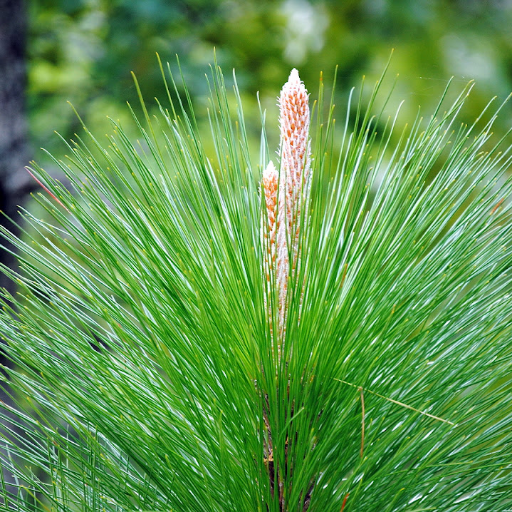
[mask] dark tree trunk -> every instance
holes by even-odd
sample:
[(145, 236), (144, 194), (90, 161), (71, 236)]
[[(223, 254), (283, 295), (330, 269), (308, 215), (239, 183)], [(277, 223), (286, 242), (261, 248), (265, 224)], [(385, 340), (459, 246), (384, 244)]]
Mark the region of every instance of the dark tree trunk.
[[(17, 220), (18, 205), (23, 205), (33, 187), (32, 180), (24, 168), (28, 163), (30, 151), (28, 145), (25, 112), (26, 67), (25, 62), (26, 27), (27, 20), (24, 0), (0, 0), (0, 210), (10, 218)], [(13, 269), (16, 264), (15, 256), (0, 248), (0, 262)], [(14, 283), (4, 275), (0, 273), (0, 286), (13, 293), (15, 287)], [(0, 224), (17, 234), (19, 230), (3, 215), (0, 215)], [(2, 245), (13, 248), (2, 239)]]
[[(20, 231), (6, 216), (17, 221), (18, 206), (25, 203), (28, 195), (34, 187), (28, 174), (24, 168), (28, 163), (30, 151), (28, 145), (25, 112), (26, 68), (25, 66), (26, 20), (25, 4), (23, 0), (0, 0), (0, 211), (0, 224), (16, 234)], [(14, 483), (12, 473), (5, 467), (1, 467), (6, 491), (16, 496), (18, 490)], [(0, 247), (0, 263), (12, 268), (16, 267), (16, 257)], [(0, 272), (0, 287), (5, 288), (11, 293), (15, 292), (15, 283)], [(0, 387), (0, 400), (11, 404), (10, 394), (6, 393), (7, 385), (3, 383)], [(10, 436), (13, 431), (12, 426), (8, 428), (0, 424), (0, 434)], [(8, 366), (1, 344), (4, 340), (0, 339), (0, 364)], [(13, 251), (13, 246), (0, 236), (0, 244), (8, 249)], [(9, 410), (3, 409), (3, 415), (11, 416)], [(0, 453), (2, 461), (6, 460), (6, 453)], [(3, 496), (0, 500), (0, 505), (3, 505)], [(3, 445), (0, 451), (4, 452)]]

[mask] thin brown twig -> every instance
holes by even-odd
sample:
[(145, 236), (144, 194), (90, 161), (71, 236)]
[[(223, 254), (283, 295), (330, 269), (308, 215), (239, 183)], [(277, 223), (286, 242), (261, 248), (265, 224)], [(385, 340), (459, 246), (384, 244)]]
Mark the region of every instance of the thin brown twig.
[(28, 167), (24, 167), (30, 175), (51, 197), (68, 211), (69, 211), (64, 205), (47, 187), (32, 173)]
[[(400, 406), (411, 410), (439, 421), (446, 423), (450, 425), (455, 426), (453, 422), (428, 413), (420, 410), (408, 405), (393, 399), (386, 397), (368, 389), (363, 389), (363, 390)], [(360, 386), (351, 383), (343, 380), (334, 378), (334, 380), (359, 389)]]
[(347, 493), (345, 496), (343, 501), (342, 504), (340, 512), (343, 512), (344, 509), (348, 498), (350, 493)]
[(498, 201), (498, 202), (491, 211), (490, 214), (491, 215), (493, 215), (499, 207), (500, 207), (504, 200), (504, 198)]
[(340, 284), (340, 290), (343, 287), (346, 277), (348, 265), (349, 264), (345, 263), (343, 268), (343, 272), (342, 277)]

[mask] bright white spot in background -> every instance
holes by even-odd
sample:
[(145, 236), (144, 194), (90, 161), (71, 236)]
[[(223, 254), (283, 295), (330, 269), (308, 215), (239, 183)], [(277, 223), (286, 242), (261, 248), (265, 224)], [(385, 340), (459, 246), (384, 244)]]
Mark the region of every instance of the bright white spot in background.
[(309, 52), (317, 53), (323, 48), (325, 41), (324, 35), (329, 22), (327, 14), (323, 5), (313, 5), (306, 0), (286, 0), (281, 7), (281, 11), (287, 19), (285, 33), (286, 43), (284, 53), (285, 59), (294, 65), (298, 65), (304, 62)]
[(382, 16), (386, 14), (387, 8), (387, 4), (386, 0), (364, 0), (363, 4), (366, 11), (370, 14), (376, 16)]
[(442, 44), (445, 49), (444, 55), (447, 61), (447, 68), (454, 71), (456, 75), (461, 75), (468, 79), (476, 79), (488, 81), (498, 74), (495, 62), (493, 49), (487, 42), (475, 38), (471, 40), (467, 41), (453, 34), (449, 34), (442, 39)]

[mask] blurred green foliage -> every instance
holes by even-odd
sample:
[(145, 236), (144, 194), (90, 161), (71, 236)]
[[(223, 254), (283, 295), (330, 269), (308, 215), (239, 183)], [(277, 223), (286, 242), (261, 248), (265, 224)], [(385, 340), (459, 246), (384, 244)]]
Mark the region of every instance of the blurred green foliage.
[[(333, 77), (335, 66), (339, 66), (335, 103), (344, 105), (350, 88), (360, 83), (363, 74), (375, 77), (383, 70), (393, 47), (395, 51), (389, 76), (399, 73), (395, 98), (406, 100), (404, 119), (415, 118), (418, 104), (428, 116), (451, 76), (460, 87), (471, 79), (478, 81), (465, 119), (473, 120), (493, 95), (502, 100), (512, 91), (512, 3), (508, 0), (347, 0), (340, 1), (286, 0), (187, 0), (31, 0), (29, 12), (30, 31), (29, 50), (29, 111), (32, 142), (59, 156), (64, 148), (52, 131), (56, 130), (68, 139), (79, 129), (79, 122), (66, 100), (74, 105), (88, 126), (96, 133), (110, 132), (107, 115), (123, 123), (130, 116), (124, 102), (137, 103), (137, 95), (130, 72), (136, 73), (148, 103), (154, 97), (165, 100), (165, 92), (155, 56), (155, 51), (176, 70), (175, 54), (179, 55), (185, 78), (195, 103), (202, 107), (207, 93), (204, 79), (215, 48), (219, 63), (229, 78), (231, 68), (235, 68), (247, 118), (257, 144), (259, 121), (257, 91), (264, 108), (270, 109), (269, 119), (276, 119), (276, 97), (291, 68), (297, 66), (314, 99), (321, 70), (328, 85)], [(511, 122), (506, 114), (497, 128), (505, 132)], [(270, 135), (277, 132), (277, 127), (269, 126)], [(198, 116), (205, 115), (205, 108), (198, 108)], [(40, 153), (35, 157), (44, 164), (44, 156)]]

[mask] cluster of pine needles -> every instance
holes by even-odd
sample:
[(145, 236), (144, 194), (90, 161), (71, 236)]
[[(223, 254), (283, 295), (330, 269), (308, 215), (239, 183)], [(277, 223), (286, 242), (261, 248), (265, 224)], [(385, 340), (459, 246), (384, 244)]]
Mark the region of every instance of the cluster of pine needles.
[(235, 77), (233, 92), (228, 92), (221, 69), (215, 64), (209, 77), (211, 139), (202, 142), (189, 92), (160, 62), (169, 97), (151, 117), (141, 95), (142, 117), (132, 116), (141, 138), (134, 144), (115, 120), (106, 143), (87, 130), (67, 144), (68, 157), (54, 162), (66, 176), (66, 187), (34, 163), (30, 171), (43, 188), (36, 198), (45, 212), (42, 219), (23, 209), (20, 239), (4, 229), (1, 234), (18, 250), (19, 269), (2, 269), (18, 283), (15, 297), (3, 291), (0, 332), (5, 344), (4, 402), (0, 404), (1, 507), (10, 511), (124, 511), (128, 510), (306, 512), (504, 511), (512, 509), (512, 225), (510, 137), (493, 143), (492, 127), (503, 106), (492, 111), (492, 101), (472, 126), (457, 120), (473, 84), (452, 97), (450, 84), (433, 114), (424, 120), (419, 114), (405, 129), (398, 113), (388, 118), (379, 80), (369, 93), (351, 94), (347, 108), (334, 108), (332, 97), (324, 101), (323, 81), (313, 104), (295, 69), (280, 94), (280, 144), (268, 143), (263, 112), (259, 162), (254, 163)]

